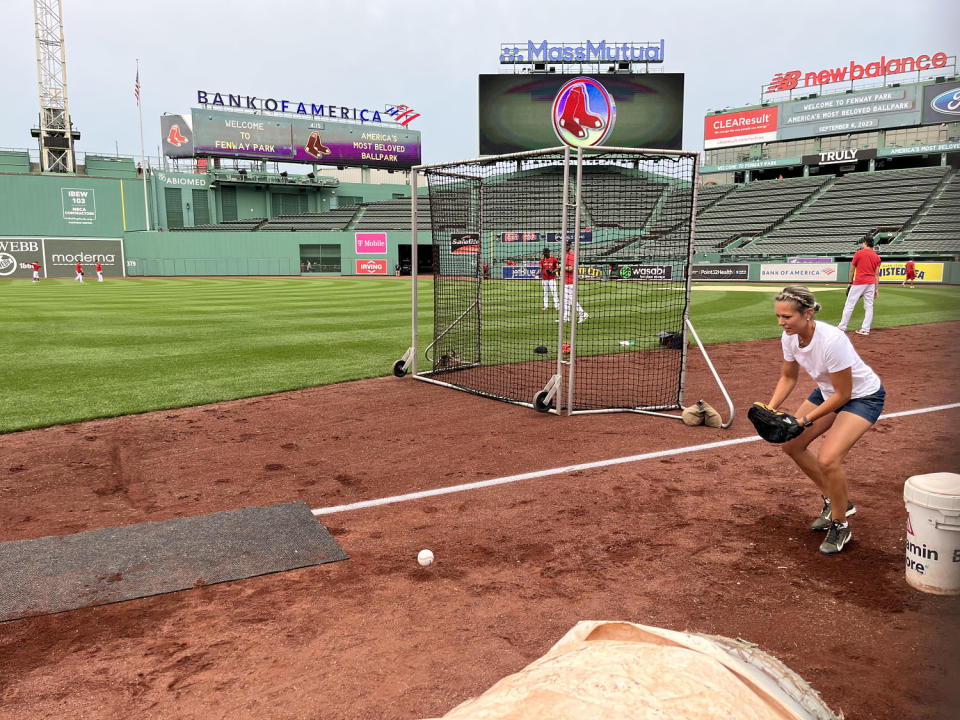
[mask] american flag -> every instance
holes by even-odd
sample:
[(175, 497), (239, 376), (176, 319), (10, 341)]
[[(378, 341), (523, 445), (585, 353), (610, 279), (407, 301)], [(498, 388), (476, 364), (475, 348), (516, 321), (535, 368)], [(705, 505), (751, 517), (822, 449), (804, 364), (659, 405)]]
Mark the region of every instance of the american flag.
[(139, 73), (139, 69), (137, 69), (135, 85), (135, 95), (138, 106), (140, 105), (140, 90)]

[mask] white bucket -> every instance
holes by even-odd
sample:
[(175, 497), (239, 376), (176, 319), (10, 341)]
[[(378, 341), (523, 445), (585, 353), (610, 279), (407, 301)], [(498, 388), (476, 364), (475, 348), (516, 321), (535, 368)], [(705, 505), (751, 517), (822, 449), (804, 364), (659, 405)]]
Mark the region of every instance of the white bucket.
[(909, 477), (904, 486), (904, 500), (908, 515), (906, 543), (906, 582), (916, 589), (933, 594), (948, 595), (960, 595), (960, 474), (940, 472)]

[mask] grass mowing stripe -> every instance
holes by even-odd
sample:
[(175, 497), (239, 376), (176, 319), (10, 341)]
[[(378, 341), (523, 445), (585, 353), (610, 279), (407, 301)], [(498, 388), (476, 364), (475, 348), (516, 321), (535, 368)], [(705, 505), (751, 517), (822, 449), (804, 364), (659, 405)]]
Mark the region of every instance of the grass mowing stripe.
[[(132, 278), (80, 284), (69, 280), (46, 280), (36, 285), (20, 280), (0, 282), (0, 299), (5, 309), (0, 325), (4, 358), (0, 407), (0, 433), (93, 418), (212, 402), (387, 374), (410, 344), (410, 281), (391, 278), (293, 278)], [(704, 283), (693, 294), (692, 319), (703, 341), (708, 344), (779, 336), (771, 300), (779, 287), (768, 286), (757, 292), (724, 291)], [(915, 289), (882, 286), (874, 328), (960, 319), (960, 288), (924, 285)], [(522, 334), (530, 320), (526, 307), (540, 302), (540, 283), (516, 282), (498, 290), (498, 303), (484, 308), (489, 327)], [(432, 338), (432, 282), (419, 281), (421, 350)], [(593, 319), (579, 331), (617, 336), (618, 318), (599, 307), (587, 308)], [(817, 296), (825, 308), (819, 317), (834, 324), (839, 320), (844, 295), (835, 286)], [(552, 344), (556, 326), (544, 313), (532, 331)], [(862, 303), (851, 321), (851, 328), (859, 327)], [(507, 338), (525, 348), (527, 339)]]

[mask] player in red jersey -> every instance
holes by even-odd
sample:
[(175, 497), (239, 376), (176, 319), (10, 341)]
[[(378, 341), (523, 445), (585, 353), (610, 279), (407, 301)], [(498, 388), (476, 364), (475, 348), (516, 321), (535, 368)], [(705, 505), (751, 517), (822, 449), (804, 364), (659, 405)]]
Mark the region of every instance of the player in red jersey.
[(96, 271), (98, 279), (98, 282), (103, 282), (102, 265), (100, 261), (97, 261), (96, 266)]
[(559, 310), (559, 302), (557, 292), (557, 283), (556, 279), (559, 266), (559, 262), (557, 258), (553, 256), (548, 248), (544, 248), (542, 252), (542, 257), (539, 262), (539, 270), (543, 291), (543, 310), (549, 310), (549, 299), (552, 294), (554, 310)]
[(882, 263), (878, 254), (873, 250), (874, 242), (873, 238), (868, 235), (863, 238), (861, 249), (855, 253), (851, 262), (849, 278), (849, 286), (841, 320), (838, 326), (841, 330), (846, 331), (848, 323), (858, 300), (862, 297), (864, 304), (864, 318), (860, 329), (855, 332), (861, 335), (869, 335), (872, 322), (874, 301), (878, 294), (878, 282), (877, 271)]
[(76, 272), (75, 281), (83, 282), (83, 267), (81, 262), (76, 262)]
[[(573, 284), (575, 272), (574, 253), (572, 247), (565, 253), (564, 274), (564, 322), (569, 321), (573, 302)], [(581, 323), (590, 317), (582, 307), (578, 301), (576, 307), (578, 318), (577, 322)]]
[(906, 286), (909, 281), (910, 287), (914, 287), (914, 284), (916, 275), (915, 264), (912, 259), (907, 261), (905, 267), (906, 275), (904, 280), (901, 286)]
[(31, 262), (32, 267), (33, 271), (33, 278), (32, 282), (37, 283), (40, 281), (39, 271), (43, 266), (36, 262)]

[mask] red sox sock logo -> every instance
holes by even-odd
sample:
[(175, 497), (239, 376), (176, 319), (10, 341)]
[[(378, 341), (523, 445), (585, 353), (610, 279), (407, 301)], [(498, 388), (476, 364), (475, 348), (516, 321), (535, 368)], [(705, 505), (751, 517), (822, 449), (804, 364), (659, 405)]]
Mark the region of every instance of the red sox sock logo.
[(304, 150), (313, 157), (318, 158), (323, 155), (330, 154), (331, 150), (323, 144), (317, 131), (312, 131)]
[(566, 144), (576, 147), (588, 147), (602, 144), (609, 136), (613, 128), (616, 116), (616, 107), (613, 98), (599, 81), (588, 77), (578, 77), (567, 82), (559, 91), (554, 99), (552, 117), (554, 130), (558, 138)]
[(181, 134), (180, 128), (178, 124), (173, 124), (170, 129), (167, 139), (167, 142), (177, 147), (178, 147), (190, 141), (185, 137)]

